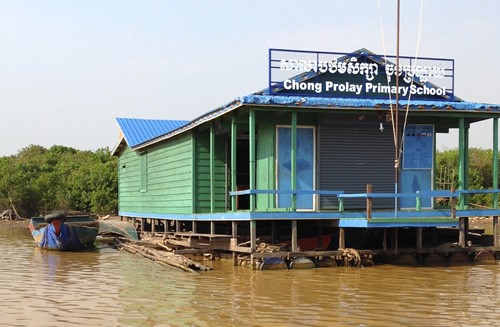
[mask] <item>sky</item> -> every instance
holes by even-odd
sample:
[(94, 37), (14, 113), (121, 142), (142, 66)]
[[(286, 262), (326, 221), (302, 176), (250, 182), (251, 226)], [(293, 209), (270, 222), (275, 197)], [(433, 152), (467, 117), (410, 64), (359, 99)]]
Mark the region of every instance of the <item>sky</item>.
[[(189, 120), (240, 97), (261, 90), (267, 86), (268, 48), (276, 48), (340, 52), (350, 52), (364, 47), (377, 54), (396, 54), (396, 0), (309, 1), (263, 0), (246, 1), (240, 0), (217, 1), (131, 0), (0, 0), (0, 156), (12, 155), (32, 144), (44, 146), (61, 145), (83, 150), (111, 149), (118, 143), (119, 131), (115, 118), (178, 119)], [(500, 52), (499, 0), (426, 0), (401, 0), (400, 55), (455, 58), (455, 94), (467, 101), (500, 104), (498, 81), (500, 66), (496, 57)], [(492, 148), (492, 121), (472, 125), (470, 147)], [(456, 147), (458, 134), (454, 131), (438, 138), (438, 147), (443, 150)]]

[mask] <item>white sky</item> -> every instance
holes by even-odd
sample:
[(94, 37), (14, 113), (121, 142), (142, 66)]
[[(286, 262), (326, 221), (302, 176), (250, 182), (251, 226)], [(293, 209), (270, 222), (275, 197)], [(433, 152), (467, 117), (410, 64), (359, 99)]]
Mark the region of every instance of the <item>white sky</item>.
[[(268, 48), (281, 48), (326, 51), (348, 52), (363, 48), (382, 54), (383, 46), (379, 20), (377, 0), (339, 1), (231, 0), (226, 1), (52, 0), (0, 0), (0, 156), (11, 155), (32, 143), (48, 147), (57, 144), (87, 150), (114, 146), (118, 139), (117, 117), (168, 119), (191, 119), (234, 99), (267, 87)], [(422, 33), (419, 56), (455, 58), (455, 94), (467, 101), (500, 104), (499, 82), (500, 68), (497, 57), (500, 52), (499, 1), (427, 0), (424, 4)], [(401, 55), (414, 56), (416, 51), (421, 1), (416, 0), (402, 0)], [(396, 0), (380, 0), (387, 53), (395, 54), (395, 32)], [(471, 146), (491, 148), (491, 121), (472, 126)], [(456, 147), (456, 132), (438, 139), (440, 149)]]

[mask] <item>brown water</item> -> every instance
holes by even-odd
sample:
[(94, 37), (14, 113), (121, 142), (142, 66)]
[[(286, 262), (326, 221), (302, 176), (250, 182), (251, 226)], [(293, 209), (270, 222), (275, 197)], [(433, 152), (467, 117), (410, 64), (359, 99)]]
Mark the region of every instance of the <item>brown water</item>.
[(48, 252), (36, 248), (27, 229), (7, 229), (0, 227), (0, 326), (7, 326), (496, 326), (500, 326), (500, 264), (488, 265), (442, 267), (403, 267), (384, 265), (367, 268), (328, 268), (308, 270), (274, 271), (252, 271), (247, 268), (234, 267), (227, 261), (217, 261), (213, 263), (214, 270), (201, 274), (190, 274), (160, 266), (145, 259), (101, 245), (96, 251), (79, 253)]

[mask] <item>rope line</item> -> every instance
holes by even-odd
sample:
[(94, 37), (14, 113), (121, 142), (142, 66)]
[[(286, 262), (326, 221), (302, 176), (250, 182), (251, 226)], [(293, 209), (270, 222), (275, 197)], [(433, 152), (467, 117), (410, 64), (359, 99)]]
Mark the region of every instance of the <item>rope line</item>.
[[(419, 53), (420, 44), (422, 35), (423, 18), (423, 14), (424, 4), (425, 0), (421, 0), (420, 13), (419, 22), (419, 26), (417, 36), (417, 42), (415, 56), (415, 62), (414, 66), (417, 66), (417, 64)], [(405, 134), (409, 112), (409, 108), (411, 99), (411, 92), (409, 92), (408, 97), (405, 114), (405, 121), (404, 119), (402, 138), (399, 151), (398, 152), (398, 160), (400, 161), (401, 160), (401, 156), (403, 152), (403, 146), (404, 142)], [(413, 86), (414, 84), (414, 77), (412, 76), (410, 87), (410, 91)]]
[[(385, 42), (385, 38), (382, 19), (381, 6), (380, 0), (377, 1), (378, 5), (378, 10), (380, 27), (384, 57), (384, 61), (386, 65), (387, 63), (387, 54)], [(394, 145), (397, 151), (396, 138), (395, 124), (394, 113), (394, 109), (393, 109), (391, 93), (389, 92), (388, 92), (391, 117), (391, 121), (393, 134), (393, 139)], [(390, 89), (390, 85), (388, 77), (387, 78), (387, 84), (389, 91)]]

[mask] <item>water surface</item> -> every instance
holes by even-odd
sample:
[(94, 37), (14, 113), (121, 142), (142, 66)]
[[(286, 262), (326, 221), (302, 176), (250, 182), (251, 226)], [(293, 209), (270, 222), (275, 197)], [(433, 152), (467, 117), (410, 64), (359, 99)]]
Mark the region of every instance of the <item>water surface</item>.
[(253, 271), (248, 268), (234, 267), (227, 261), (204, 262), (215, 269), (201, 274), (186, 273), (165, 267), (125, 252), (120, 252), (101, 243), (96, 251), (72, 253), (47, 251), (36, 248), (27, 229), (0, 227), (0, 321), (2, 326), (234, 326), (500, 326), (500, 264), (439, 267), (408, 267), (381, 265), (370, 268), (327, 268), (308, 270), (270, 271)]

